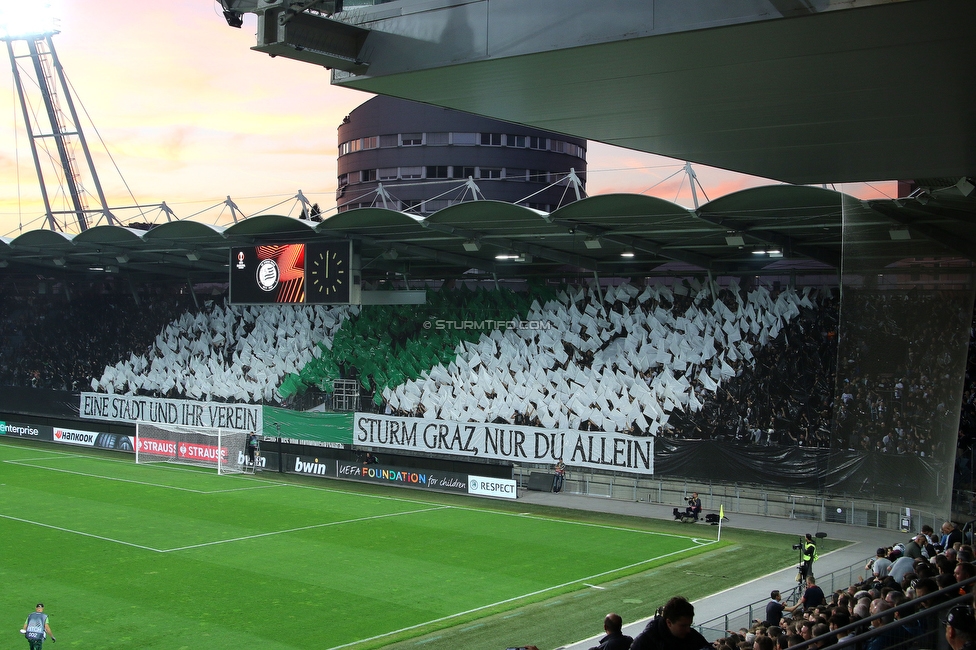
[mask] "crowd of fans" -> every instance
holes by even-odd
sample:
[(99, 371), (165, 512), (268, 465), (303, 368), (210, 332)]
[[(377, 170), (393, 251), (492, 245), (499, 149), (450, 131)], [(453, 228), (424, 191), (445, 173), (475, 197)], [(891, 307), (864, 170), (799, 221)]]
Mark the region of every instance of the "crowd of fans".
[(91, 378), (101, 375), (106, 366), (147, 349), (163, 327), (194, 306), (189, 294), (161, 290), (150, 295), (143, 293), (137, 306), (132, 294), (118, 293), (114, 285), (94, 283), (86, 287), (74, 287), (71, 297), (64, 294), (22, 294), (10, 289), (0, 292), (3, 317), (0, 321), (0, 380), (4, 385), (69, 391), (90, 390)]
[[(973, 584), (965, 582), (976, 576), (975, 558), (972, 544), (954, 524), (946, 522), (938, 534), (926, 526), (908, 542), (878, 549), (876, 556), (864, 568), (865, 572), (856, 583), (826, 595), (813, 579), (808, 579), (806, 587), (797, 603), (791, 606), (781, 602), (779, 591), (772, 591), (764, 620), (756, 620), (751, 627), (732, 631), (714, 645), (719, 650), (769, 650), (789, 647), (812, 639), (821, 641), (816, 647), (826, 647), (927, 609), (937, 608), (948, 601), (973, 592)], [(925, 641), (921, 647), (934, 647), (932, 633), (942, 633), (937, 617), (919, 617), (902, 625), (890, 627), (866, 639), (864, 649), (873, 650), (896, 646), (913, 647), (912, 641)], [(964, 633), (971, 640), (976, 640), (976, 621), (969, 610), (966, 630), (958, 620), (956, 632)], [(972, 598), (966, 604), (973, 605)]]
[[(836, 448), (897, 454), (938, 455), (952, 439), (965, 327), (945, 327), (945, 316), (973, 321), (959, 429), (957, 479), (972, 488), (972, 450), (976, 434), (976, 321), (951, 293), (847, 291), (842, 308), (835, 293), (687, 283), (665, 286), (567, 287), (544, 305), (534, 303), (526, 318), (554, 328), (496, 330), (483, 333), (479, 342), (459, 344), (454, 363), (434, 366), (421, 377), (383, 390), (384, 408), (396, 414), (525, 425), (619, 431), (688, 439), (722, 439), (754, 444)], [(91, 389), (197, 399), (279, 401), (276, 391), (284, 373), (296, 371), (316, 353), (316, 342), (328, 346), (339, 322), (359, 312), (309, 314), (310, 340), (302, 338), (304, 320), (295, 318), (289, 335), (274, 315), (266, 318), (259, 308), (232, 308), (217, 301), (197, 310), (186, 291), (143, 293), (138, 306), (133, 296), (100, 283), (72, 291), (77, 295), (0, 293), (5, 316), (0, 323), (0, 381), (8, 385), (75, 391)]]

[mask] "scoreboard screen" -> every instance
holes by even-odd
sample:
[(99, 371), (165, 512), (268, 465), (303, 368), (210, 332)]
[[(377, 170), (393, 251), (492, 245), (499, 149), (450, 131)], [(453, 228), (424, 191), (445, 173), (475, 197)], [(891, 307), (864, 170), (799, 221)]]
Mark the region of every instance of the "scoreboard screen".
[(298, 303), (323, 304), (349, 304), (354, 281), (352, 269), (352, 242), (344, 241), (300, 244), (266, 245), (251, 247), (232, 248), (230, 258), (230, 303), (235, 304), (294, 304)]
[(267, 245), (231, 249), (230, 272), (230, 300), (232, 304), (301, 303), (305, 302), (305, 244), (286, 244), (284, 245)]

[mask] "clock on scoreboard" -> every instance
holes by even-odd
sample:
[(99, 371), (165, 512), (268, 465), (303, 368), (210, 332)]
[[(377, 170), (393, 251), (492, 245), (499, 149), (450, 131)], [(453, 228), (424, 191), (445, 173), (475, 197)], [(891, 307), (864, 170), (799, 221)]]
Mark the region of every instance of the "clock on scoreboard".
[(302, 244), (279, 244), (250, 247), (232, 248), (230, 255), (230, 303), (235, 304), (349, 304), (352, 295), (353, 275), (352, 267), (353, 259), (352, 243), (348, 241)]

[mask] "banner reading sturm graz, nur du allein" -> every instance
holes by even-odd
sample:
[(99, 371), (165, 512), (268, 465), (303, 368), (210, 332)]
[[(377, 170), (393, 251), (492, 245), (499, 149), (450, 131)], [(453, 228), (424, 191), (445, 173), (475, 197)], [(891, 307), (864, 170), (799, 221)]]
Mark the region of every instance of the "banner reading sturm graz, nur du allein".
[(415, 451), (463, 456), (473, 460), (487, 458), (523, 463), (552, 464), (561, 457), (568, 466), (653, 475), (654, 437), (636, 437), (619, 433), (590, 432), (566, 429), (549, 429), (480, 423), (470, 423), (357, 413), (354, 422), (353, 443), (406, 452)]

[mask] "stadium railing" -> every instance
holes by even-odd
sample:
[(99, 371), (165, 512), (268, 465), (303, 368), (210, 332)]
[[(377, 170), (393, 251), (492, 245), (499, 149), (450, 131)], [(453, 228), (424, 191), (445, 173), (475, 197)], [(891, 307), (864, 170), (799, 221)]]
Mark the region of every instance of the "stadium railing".
[[(901, 502), (885, 502), (847, 497), (840, 495), (820, 495), (809, 492), (777, 490), (768, 486), (743, 482), (734, 484), (701, 482), (678, 478), (638, 477), (632, 474), (571, 470), (567, 471), (563, 491), (570, 494), (652, 504), (684, 507), (687, 496), (693, 491), (699, 492), (705, 512), (717, 512), (722, 505), (726, 514), (746, 514), (781, 517), (798, 520), (816, 521), (899, 530), (919, 530), (927, 524), (938, 530), (945, 520), (945, 516), (912, 506), (910, 515), (905, 515), (905, 504)], [(532, 472), (551, 471), (550, 467), (515, 466), (515, 477), (521, 487), (525, 487)]]
[[(753, 602), (722, 615), (694, 626), (710, 641), (726, 636), (727, 631), (750, 627), (755, 620), (763, 620), (766, 614), (765, 608), (769, 598)], [(864, 572), (864, 566), (870, 558), (864, 560), (822, 576), (817, 575), (817, 583), (828, 595), (837, 589), (846, 588), (858, 581), (857, 577)], [(795, 603), (801, 595), (803, 585), (797, 584), (792, 587), (780, 590), (783, 603), (789, 605)]]

